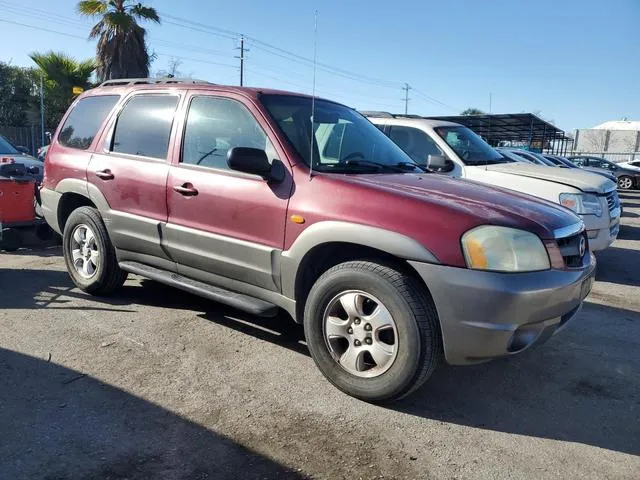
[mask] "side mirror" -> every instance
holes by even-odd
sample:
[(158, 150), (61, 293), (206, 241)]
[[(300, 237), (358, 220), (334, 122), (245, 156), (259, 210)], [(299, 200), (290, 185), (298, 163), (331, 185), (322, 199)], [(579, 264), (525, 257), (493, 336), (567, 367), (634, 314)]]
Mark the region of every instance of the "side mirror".
[(452, 170), (454, 165), (452, 161), (444, 155), (438, 155), (430, 154), (427, 158), (426, 166), (431, 170), (435, 171), (446, 172)]
[(51, 144), (52, 136), (52, 132), (48, 131), (46, 133), (45, 131), (45, 136), (49, 144), (50, 142)]
[(24, 154), (28, 154), (30, 153), (28, 148), (23, 146), (16, 146), (16, 149), (20, 152)]
[(282, 181), (284, 177), (284, 169), (282, 165), (276, 166), (276, 161), (272, 167), (264, 150), (245, 147), (234, 147), (228, 152), (227, 163), (230, 169), (237, 171), (260, 176), (265, 180), (270, 181)]

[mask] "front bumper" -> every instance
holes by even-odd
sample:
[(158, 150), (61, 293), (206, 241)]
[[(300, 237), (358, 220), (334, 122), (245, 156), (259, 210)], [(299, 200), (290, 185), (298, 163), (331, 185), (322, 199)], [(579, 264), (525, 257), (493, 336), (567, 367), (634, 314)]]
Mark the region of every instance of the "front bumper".
[(595, 257), (591, 254), (584, 256), (582, 268), (574, 269), (512, 274), (480, 271), (410, 261), (429, 289), (437, 310), (442, 331), (445, 357), (449, 364), (456, 365), (478, 363), (499, 357), (514, 355), (546, 341), (576, 315), (593, 282), (595, 267)]
[(592, 215), (584, 215), (580, 216), (583, 220), (589, 241), (589, 247), (591, 251), (599, 251), (608, 248), (616, 239), (619, 232), (620, 224), (620, 208), (616, 208), (613, 212), (609, 212), (601, 217), (596, 217)]

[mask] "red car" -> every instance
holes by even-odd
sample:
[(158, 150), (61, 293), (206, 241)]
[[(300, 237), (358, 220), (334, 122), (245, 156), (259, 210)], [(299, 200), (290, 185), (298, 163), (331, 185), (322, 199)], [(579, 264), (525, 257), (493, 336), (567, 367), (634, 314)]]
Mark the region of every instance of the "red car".
[(260, 315), (274, 315), (280, 308), (304, 326), (309, 350), (320, 370), (335, 386), (358, 398), (378, 403), (408, 395), (428, 378), (443, 357), (451, 364), (470, 364), (519, 353), (548, 339), (575, 316), (591, 287), (595, 265), (581, 221), (567, 209), (522, 194), (429, 174), (358, 112), (334, 102), (286, 92), (215, 85), (197, 81), (116, 80), (80, 95), (63, 120), (49, 149), (41, 197), (43, 212), (49, 224), (64, 236), (64, 256), (70, 276), (81, 290), (102, 296), (121, 286), (130, 272)]

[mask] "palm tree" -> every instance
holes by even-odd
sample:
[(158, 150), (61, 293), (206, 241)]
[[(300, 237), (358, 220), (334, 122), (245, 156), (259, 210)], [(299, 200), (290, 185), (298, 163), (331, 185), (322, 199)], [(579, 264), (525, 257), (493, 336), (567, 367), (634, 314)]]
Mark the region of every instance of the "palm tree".
[[(55, 126), (74, 99), (75, 95), (73, 91), (73, 87), (80, 87), (84, 90), (92, 87), (91, 77), (96, 68), (95, 61), (91, 59), (79, 61), (63, 53), (50, 51), (46, 53), (33, 52), (29, 55), (39, 68), (43, 77), (45, 107), (45, 113), (48, 125)], [(40, 75), (35, 70), (34, 76), (38, 85)]]
[(87, 16), (101, 18), (91, 31), (88, 38), (98, 38), (97, 51), (97, 76), (100, 81), (111, 79), (134, 77), (148, 77), (151, 58), (147, 50), (146, 39), (146, 30), (139, 25), (139, 21), (161, 22), (155, 9), (129, 0), (83, 0), (78, 3), (77, 9), (80, 14)]

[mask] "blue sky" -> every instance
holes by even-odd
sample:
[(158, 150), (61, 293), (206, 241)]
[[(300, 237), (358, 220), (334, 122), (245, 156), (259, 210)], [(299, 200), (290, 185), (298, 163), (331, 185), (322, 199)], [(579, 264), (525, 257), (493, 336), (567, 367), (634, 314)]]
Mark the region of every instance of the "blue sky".
[[(181, 58), (181, 72), (218, 83), (238, 84), (237, 36), (218, 31), (216, 36), (199, 27), (181, 28), (172, 16), (248, 36), (245, 84), (310, 92), (312, 83), (311, 64), (265, 45), (276, 47), (301, 57), (312, 58), (314, 10), (319, 10), (317, 61), (341, 70), (317, 70), (317, 94), (363, 109), (402, 112), (404, 108), (402, 85), (411, 84), (409, 112), (427, 115), (450, 115), (472, 106), (488, 111), (491, 91), (493, 113), (537, 112), (567, 131), (625, 117), (640, 121), (640, 0), (539, 0), (533, 1), (493, 0), (428, 1), (328, 0), (317, 2), (298, 0), (259, 1), (147, 0), (166, 19), (161, 26), (149, 26), (149, 45), (158, 55), (151, 71), (166, 69), (171, 57)], [(29, 51), (61, 50), (81, 59), (93, 56), (96, 43), (84, 40), (92, 22), (75, 15), (75, 0), (0, 0), (0, 60), (30, 66)], [(6, 21), (36, 26), (30, 28)], [(70, 35), (47, 32), (45, 28)]]

